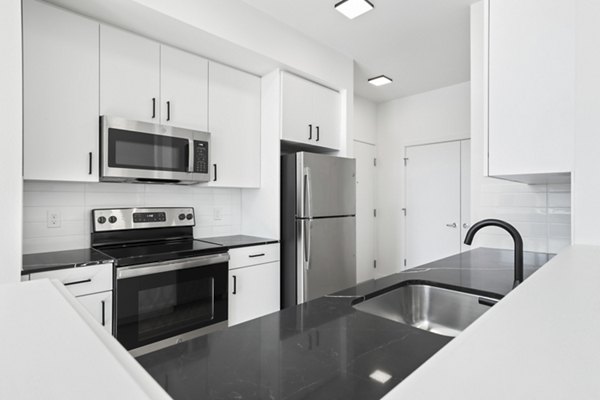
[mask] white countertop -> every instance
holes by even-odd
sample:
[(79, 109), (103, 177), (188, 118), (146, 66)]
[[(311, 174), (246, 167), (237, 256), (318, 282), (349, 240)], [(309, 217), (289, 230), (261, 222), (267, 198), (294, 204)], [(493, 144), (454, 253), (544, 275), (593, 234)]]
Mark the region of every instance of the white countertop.
[(558, 255), (512, 292), (386, 395), (383, 399), (459, 399), (463, 400), (526, 399), (600, 399), (600, 246), (577, 246), (571, 247)]
[(117, 341), (100, 327), (65, 289), (60, 283), (44, 280), (0, 285), (0, 399), (79, 399), (171, 399), (164, 391), (126, 351)]

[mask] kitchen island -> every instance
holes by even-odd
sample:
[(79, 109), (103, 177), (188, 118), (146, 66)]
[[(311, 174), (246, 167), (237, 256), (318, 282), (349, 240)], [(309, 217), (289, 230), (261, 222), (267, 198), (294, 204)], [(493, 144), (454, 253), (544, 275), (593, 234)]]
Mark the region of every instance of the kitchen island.
[[(482, 295), (501, 297), (511, 290), (513, 278), (513, 251), (489, 249), (477, 249), (377, 280), (369, 281), (349, 289), (293, 307), (140, 357), (138, 361), (175, 400), (196, 398), (211, 399), (380, 399), (453, 339), (361, 312), (353, 308), (352, 304), (371, 297), (408, 282), (432, 282)], [(550, 259), (551, 255), (539, 253), (525, 253), (525, 277), (529, 276)]]

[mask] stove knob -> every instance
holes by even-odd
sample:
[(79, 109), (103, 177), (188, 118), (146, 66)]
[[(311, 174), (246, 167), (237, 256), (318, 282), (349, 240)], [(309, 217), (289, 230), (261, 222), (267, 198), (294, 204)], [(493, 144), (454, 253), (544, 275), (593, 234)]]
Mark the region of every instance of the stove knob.
[(104, 224), (106, 221), (106, 217), (102, 216), (100, 216), (97, 220), (98, 223), (100, 224)]
[(194, 215), (190, 213), (189, 214), (188, 213), (186, 217), (187, 219), (188, 220), (192, 220), (193, 216)]
[(111, 224), (115, 223), (117, 221), (117, 217), (113, 216), (110, 216), (108, 220)]
[(179, 214), (178, 218), (180, 218), (178, 219), (182, 221), (186, 218), (185, 214), (181, 213), (182, 214)]

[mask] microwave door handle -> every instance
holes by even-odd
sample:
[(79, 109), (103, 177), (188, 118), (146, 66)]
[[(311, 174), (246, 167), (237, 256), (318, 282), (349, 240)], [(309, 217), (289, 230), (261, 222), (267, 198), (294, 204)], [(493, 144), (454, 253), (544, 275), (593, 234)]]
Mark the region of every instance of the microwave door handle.
[(189, 141), (189, 146), (188, 144), (189, 149), (188, 156), (188, 173), (193, 173), (194, 171), (194, 140), (192, 139), (188, 139)]

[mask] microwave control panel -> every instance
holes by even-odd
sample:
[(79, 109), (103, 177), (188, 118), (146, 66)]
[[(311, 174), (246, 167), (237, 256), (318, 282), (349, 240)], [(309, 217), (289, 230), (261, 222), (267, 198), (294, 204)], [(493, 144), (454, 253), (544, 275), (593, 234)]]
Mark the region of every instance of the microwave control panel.
[(197, 173), (207, 174), (209, 166), (209, 145), (207, 141), (202, 141), (194, 140), (194, 172)]

